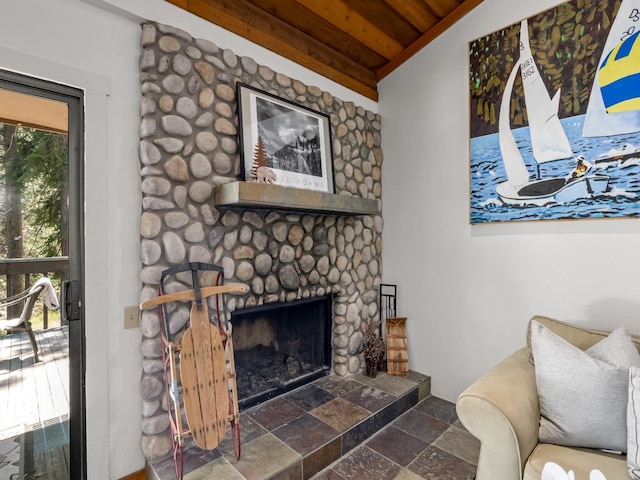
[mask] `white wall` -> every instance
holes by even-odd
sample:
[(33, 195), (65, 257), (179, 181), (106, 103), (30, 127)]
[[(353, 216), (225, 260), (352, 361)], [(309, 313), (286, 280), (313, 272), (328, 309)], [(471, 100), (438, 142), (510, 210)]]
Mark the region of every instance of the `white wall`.
[(139, 105), (140, 101), (138, 64), (139, 54), (140, 20), (145, 18), (181, 28), (196, 37), (212, 41), (220, 47), (232, 49), (236, 54), (249, 56), (279, 72), (325, 90), (346, 101), (353, 101), (369, 110), (377, 111), (377, 104), (289, 61), (160, 0), (8, 0), (3, 3), (0, 18), (0, 68), (51, 80), (83, 89), (86, 93), (86, 245), (86, 300), (88, 465), (89, 479), (118, 479), (145, 466), (140, 446), (141, 418), (140, 380), (141, 372), (140, 333), (138, 329), (123, 330), (123, 307), (137, 304), (140, 289), (139, 218), (141, 209), (138, 149)]
[(468, 42), (558, 4), (556, 0), (517, 2), (510, 0), (487, 0), (424, 50), (381, 82), (379, 109), (383, 119), (383, 216), (385, 220), (383, 239), (384, 283), (398, 283), (398, 315), (407, 316), (410, 368), (432, 376), (432, 393), (451, 401), (476, 378), (516, 348), (524, 346), (526, 323), (533, 314), (541, 314), (590, 326), (609, 329), (622, 324), (634, 333), (640, 333), (640, 248), (640, 221), (632, 219), (541, 222), (469, 225), (469, 143)]
[[(55, 0), (48, 1), (20, 0), (3, 6), (3, 13), (0, 17), (0, 46), (6, 50), (0, 57), (0, 67), (84, 89), (86, 117), (85, 203), (86, 281), (85, 288), (86, 311), (88, 479), (110, 478), (110, 462), (112, 478), (131, 471), (124, 468), (143, 465), (139, 452), (140, 420), (139, 381), (140, 373), (139, 332), (135, 330), (123, 331), (121, 327), (121, 308), (127, 304), (136, 304), (138, 287), (136, 267), (138, 263), (137, 214), (139, 201), (134, 194), (138, 187), (135, 135), (122, 134), (128, 130), (137, 131), (136, 67), (137, 53), (125, 47), (138, 42), (139, 28), (133, 24), (124, 24), (115, 16), (102, 12), (97, 16), (95, 8), (78, 2)], [(116, 449), (111, 445), (127, 432), (129, 419), (133, 431)], [(124, 195), (108, 188), (115, 183)], [(124, 402), (125, 408), (114, 408), (117, 402)], [(127, 358), (117, 358), (121, 352), (127, 352)]]

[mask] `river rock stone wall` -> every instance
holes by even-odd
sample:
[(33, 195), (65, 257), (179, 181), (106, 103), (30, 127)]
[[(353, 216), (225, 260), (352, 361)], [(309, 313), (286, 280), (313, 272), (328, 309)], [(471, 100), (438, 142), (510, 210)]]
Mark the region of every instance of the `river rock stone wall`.
[[(273, 302), (283, 302), (333, 293), (334, 299), (332, 368), (336, 375), (354, 374), (363, 371), (363, 340), (368, 322), (378, 319), (378, 291), (382, 273), (381, 252), (382, 217), (292, 214), (276, 211), (218, 210), (213, 203), (213, 187), (240, 179), (236, 82), (243, 82), (331, 116), (334, 180), (337, 194), (381, 200), (381, 116), (279, 73), (247, 57), (241, 57), (206, 40), (192, 38), (187, 32), (165, 25), (148, 22), (142, 26), (140, 68), (141, 89), (139, 158), (141, 163), (142, 212), (140, 221), (142, 301), (156, 296), (161, 272), (172, 265), (197, 261), (223, 265), (226, 282), (244, 283), (250, 291), (242, 296), (226, 295), (227, 311)], [(159, 317), (156, 310), (143, 311), (141, 319), (143, 366), (141, 389), (143, 400), (142, 449), (149, 460), (167, 455), (171, 448), (163, 372)], [(169, 307), (169, 328), (178, 341), (187, 325), (189, 314), (186, 305)], [(190, 288), (190, 278), (179, 278), (168, 286), (168, 291)]]

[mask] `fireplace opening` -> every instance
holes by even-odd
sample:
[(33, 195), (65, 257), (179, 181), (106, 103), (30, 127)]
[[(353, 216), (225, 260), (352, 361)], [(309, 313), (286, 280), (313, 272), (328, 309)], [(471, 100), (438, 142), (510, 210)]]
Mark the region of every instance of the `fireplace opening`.
[(292, 302), (268, 304), (239, 310), (232, 313), (233, 338), (239, 407), (245, 409), (305, 384), (329, 373), (331, 360), (331, 343), (332, 299), (330, 295), (319, 297), (299, 300)]

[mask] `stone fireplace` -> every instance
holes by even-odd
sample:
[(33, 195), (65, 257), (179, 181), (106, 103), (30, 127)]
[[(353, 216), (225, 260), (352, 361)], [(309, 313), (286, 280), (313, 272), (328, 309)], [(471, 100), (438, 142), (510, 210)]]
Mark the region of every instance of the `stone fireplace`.
[[(363, 338), (368, 323), (378, 318), (378, 292), (382, 270), (381, 164), (381, 116), (286, 76), (245, 57), (167, 25), (148, 23), (142, 25), (140, 67), (141, 91), (140, 146), (142, 210), (140, 220), (142, 301), (157, 295), (161, 271), (184, 262), (214, 263), (223, 267), (226, 281), (247, 285), (248, 294), (226, 296), (226, 309), (233, 321), (238, 363), (246, 351), (251, 369), (251, 349), (261, 346), (274, 351), (275, 361), (285, 365), (282, 389), (319, 374), (349, 375), (363, 371)], [(249, 184), (241, 183), (235, 86), (239, 81), (330, 115), (335, 194), (322, 194), (316, 202), (316, 192), (288, 189), (286, 205), (261, 200), (282, 197), (261, 189), (252, 202), (241, 197)], [(141, 391), (143, 399), (142, 446), (146, 457), (151, 460), (167, 455), (171, 449), (164, 380), (159, 315), (155, 310), (146, 310), (141, 317), (143, 368)], [(323, 360), (302, 356), (302, 350), (318, 353), (318, 348), (293, 337), (297, 327), (321, 322), (326, 339)], [(259, 340), (250, 339), (267, 306), (288, 306), (283, 326), (270, 326)], [(168, 308), (170, 332), (178, 342), (189, 321), (188, 305), (177, 304)], [(295, 309), (318, 299), (324, 305), (298, 315)], [(170, 286), (175, 290), (191, 288), (189, 282), (178, 279)], [(313, 317), (317, 309), (325, 309), (326, 318), (317, 322)], [(238, 199), (222, 200), (228, 191), (240, 192)], [(291, 381), (295, 372), (301, 378)]]

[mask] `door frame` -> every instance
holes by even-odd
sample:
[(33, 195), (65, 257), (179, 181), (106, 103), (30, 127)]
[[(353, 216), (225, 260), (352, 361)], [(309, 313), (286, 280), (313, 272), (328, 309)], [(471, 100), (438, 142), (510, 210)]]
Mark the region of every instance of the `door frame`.
[(108, 228), (104, 216), (109, 209), (108, 189), (105, 180), (108, 176), (108, 120), (109, 116), (108, 103), (111, 87), (110, 78), (102, 74), (82, 69), (70, 64), (54, 61), (49, 58), (0, 46), (0, 68), (10, 71), (78, 88), (84, 91), (85, 139), (85, 196), (84, 217), (85, 275), (84, 302), (86, 353), (86, 396), (87, 478), (110, 478), (110, 439), (109, 390), (108, 386), (109, 366), (108, 342), (109, 332), (108, 311), (105, 304), (110, 294), (105, 273), (109, 267), (108, 250)]
[(68, 280), (78, 280), (81, 286), (80, 313), (80, 320), (69, 323), (69, 376), (70, 454), (70, 479), (87, 479), (85, 374), (86, 370), (85, 349), (85, 332), (83, 287), (85, 283), (84, 274), (84, 186), (84, 92), (78, 89), (32, 77), (0, 69), (0, 88), (64, 103), (68, 106), (68, 219), (69, 226), (68, 237), (69, 248), (68, 263)]

